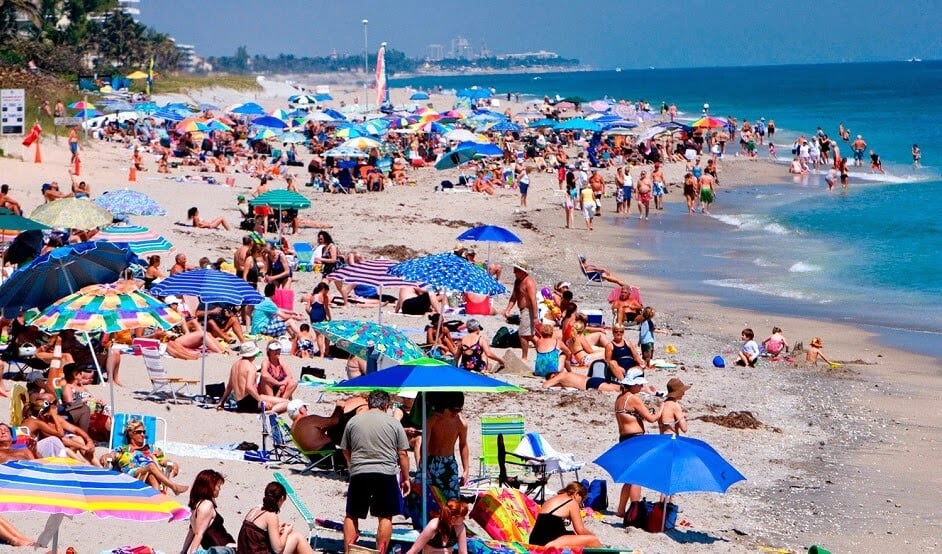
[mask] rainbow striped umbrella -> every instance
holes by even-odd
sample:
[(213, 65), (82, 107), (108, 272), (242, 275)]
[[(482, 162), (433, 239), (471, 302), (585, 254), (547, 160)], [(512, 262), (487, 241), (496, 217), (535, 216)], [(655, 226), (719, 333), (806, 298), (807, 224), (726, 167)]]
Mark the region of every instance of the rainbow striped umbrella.
[(113, 243), (126, 243), (132, 252), (143, 258), (154, 255), (169, 256), (175, 252), (175, 248), (167, 239), (143, 226), (127, 225), (112, 225), (104, 229), (95, 235), (96, 240), (105, 241)]
[(168, 329), (182, 322), (182, 316), (171, 310), (169, 306), (146, 293), (136, 289), (134, 285), (123, 280), (115, 283), (90, 285), (55, 302), (29, 323), (49, 332), (54, 332), (70, 329), (91, 333), (96, 332), (114, 332), (145, 327), (157, 327)]
[(73, 516), (87, 511), (101, 518), (113, 518), (129, 521), (178, 521), (189, 517), (189, 509), (143, 482), (128, 475), (107, 469), (81, 464), (74, 460), (62, 458), (47, 458), (39, 460), (14, 460), (0, 465), (0, 512), (39, 512), (58, 515), (51, 551), (57, 551), (59, 530), (58, 525), (64, 515)]

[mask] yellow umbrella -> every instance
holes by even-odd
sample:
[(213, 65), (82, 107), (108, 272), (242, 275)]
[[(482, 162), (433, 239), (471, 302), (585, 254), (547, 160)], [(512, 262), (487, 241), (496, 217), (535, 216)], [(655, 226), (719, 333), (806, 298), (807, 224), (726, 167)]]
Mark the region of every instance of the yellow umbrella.
[(147, 78), (148, 75), (142, 71), (138, 70), (137, 70), (126, 76), (129, 80), (130, 79), (134, 80)]

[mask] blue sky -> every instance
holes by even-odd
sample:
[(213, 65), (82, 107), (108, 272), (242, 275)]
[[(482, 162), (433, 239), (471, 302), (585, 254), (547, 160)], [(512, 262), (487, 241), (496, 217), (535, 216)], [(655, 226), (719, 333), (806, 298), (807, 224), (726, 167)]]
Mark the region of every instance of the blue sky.
[(926, 59), (942, 59), (942, 3), (938, 0), (836, 0), (788, 0), (765, 2), (758, 0), (689, 0), (636, 2), (631, 0), (540, 0), (469, 0), (465, 2), (402, 0), (140, 0), (141, 23), (173, 36), (181, 43), (194, 44), (201, 55), (232, 55), (240, 44), (246, 46), (250, 54), (311, 56), (326, 55), (333, 49), (342, 54), (363, 52), (363, 19), (369, 20), (367, 37), (371, 53), (383, 42), (414, 57), (425, 57), (427, 44), (443, 44), (447, 52), (453, 38), (463, 35), (477, 51), (483, 43), (495, 54), (549, 49), (598, 68), (680, 67), (859, 61), (900, 60), (914, 56)]

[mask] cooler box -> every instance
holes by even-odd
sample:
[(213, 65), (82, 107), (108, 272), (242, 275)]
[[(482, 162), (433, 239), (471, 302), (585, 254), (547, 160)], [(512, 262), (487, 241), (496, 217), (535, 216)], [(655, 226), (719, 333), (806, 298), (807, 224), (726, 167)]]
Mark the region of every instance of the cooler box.
[(581, 312), (586, 315), (587, 319), (587, 323), (589, 326), (600, 327), (604, 326), (603, 316), (603, 312), (600, 310), (584, 310)]

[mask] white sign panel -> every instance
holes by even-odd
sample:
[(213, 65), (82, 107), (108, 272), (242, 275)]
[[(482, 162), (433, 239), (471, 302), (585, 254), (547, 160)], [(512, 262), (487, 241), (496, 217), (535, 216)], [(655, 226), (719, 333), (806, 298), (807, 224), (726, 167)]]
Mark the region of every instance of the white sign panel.
[(25, 89), (2, 89), (0, 92), (0, 135), (21, 135), (25, 134), (25, 111), (26, 107), (25, 98)]

